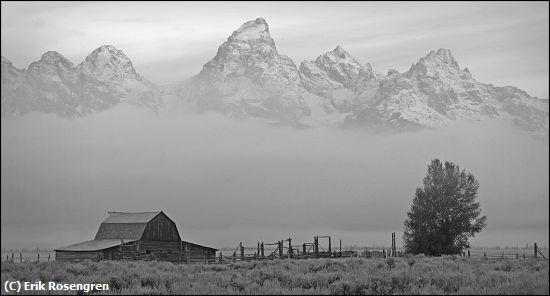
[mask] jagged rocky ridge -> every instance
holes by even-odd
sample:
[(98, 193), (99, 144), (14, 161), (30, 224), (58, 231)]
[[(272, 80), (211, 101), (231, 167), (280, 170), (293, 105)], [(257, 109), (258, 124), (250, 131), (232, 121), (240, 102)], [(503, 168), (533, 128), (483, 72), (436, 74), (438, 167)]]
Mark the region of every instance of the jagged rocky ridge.
[(201, 72), (187, 81), (178, 91), (178, 95), (188, 101), (196, 102), (199, 111), (214, 110), (226, 112), (235, 117), (251, 116), (264, 118), (279, 122), (295, 122), (310, 115), (310, 111), (304, 97), (309, 95), (301, 86), (300, 77), (295, 64), (289, 57), (278, 53), (274, 41), (270, 36), (268, 24), (263, 19), (259, 18), (245, 23), (237, 30), (220, 46), (215, 57), (205, 64)]
[(42, 55), (41, 59), (30, 64), (26, 70), (17, 70), (9, 60), (2, 56), (2, 117), (8, 117), (33, 111), (50, 113), (69, 118), (79, 117), (108, 109), (122, 102), (150, 107), (156, 109), (162, 106), (161, 94), (157, 87), (137, 73), (130, 60), (123, 52), (110, 45), (103, 45), (87, 56), (85, 60), (76, 67), (58, 52), (50, 51)]
[(542, 131), (548, 134), (548, 101), (531, 97), (526, 92), (514, 87), (498, 87), (476, 81), (467, 68), (461, 69), (449, 50), (440, 48), (437, 52), (432, 51), (426, 56), (422, 58), (406, 72), (402, 74), (396, 71), (390, 71), (381, 81), (371, 102), (347, 117), (345, 123), (349, 125), (377, 125), (405, 129), (441, 126), (456, 120), (481, 120), (500, 117), (509, 119), (522, 129), (532, 132)]
[[(199, 112), (214, 111), (242, 118), (254, 117), (272, 122), (303, 126), (328, 125), (334, 126), (402, 130), (410, 130), (443, 126), (454, 121), (499, 118), (509, 120), (522, 129), (533, 134), (548, 136), (548, 100), (540, 100), (515, 87), (498, 87), (476, 81), (467, 68), (461, 69), (449, 50), (441, 49), (428, 53), (403, 74), (393, 69), (384, 75), (374, 72), (370, 64), (361, 64), (340, 46), (318, 57), (313, 61), (303, 61), (298, 69), (290, 58), (278, 52), (265, 19), (260, 18), (242, 24), (219, 48), (215, 56), (205, 64), (201, 72), (175, 87), (165, 88), (163, 95), (195, 106)], [(2, 116), (37, 111), (52, 113), (66, 117), (76, 117), (108, 109), (123, 101), (156, 109), (163, 107), (160, 89), (135, 72), (129, 59), (119, 50), (111, 46), (102, 46), (94, 51), (77, 67), (56, 52), (48, 52), (38, 61), (31, 64), (27, 70), (18, 70), (2, 56)]]
[(548, 134), (548, 101), (531, 97), (526, 92), (514, 87), (498, 87), (476, 81), (467, 68), (461, 69), (449, 50), (443, 49), (431, 52), (416, 63), (404, 74), (392, 69), (385, 75), (374, 73), (370, 64), (361, 64), (340, 46), (320, 56), (314, 61), (303, 61), (298, 70), (290, 58), (278, 53), (265, 19), (260, 18), (245, 23), (220, 46), (215, 57), (203, 66), (203, 70), (180, 86), (177, 95), (183, 100), (195, 103), (200, 111), (220, 111), (236, 116), (247, 116), (272, 119), (293, 124), (378, 128), (409, 130), (442, 126), (457, 120), (483, 120), (493, 118), (506, 118), (528, 132)]

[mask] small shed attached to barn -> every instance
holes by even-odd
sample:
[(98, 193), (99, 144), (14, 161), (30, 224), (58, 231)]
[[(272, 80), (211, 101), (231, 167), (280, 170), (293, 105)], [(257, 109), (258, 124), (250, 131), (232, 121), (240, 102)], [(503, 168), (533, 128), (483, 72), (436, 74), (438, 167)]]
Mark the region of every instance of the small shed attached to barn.
[(94, 239), (87, 241), (55, 249), (57, 261), (65, 261), (89, 259), (94, 261), (105, 260), (158, 260), (178, 262), (204, 261), (215, 258), (216, 249), (188, 242), (182, 241), (175, 223), (165, 214), (161, 211), (155, 212), (141, 212), (137, 213), (119, 212), (109, 212), (107, 219), (102, 222)]

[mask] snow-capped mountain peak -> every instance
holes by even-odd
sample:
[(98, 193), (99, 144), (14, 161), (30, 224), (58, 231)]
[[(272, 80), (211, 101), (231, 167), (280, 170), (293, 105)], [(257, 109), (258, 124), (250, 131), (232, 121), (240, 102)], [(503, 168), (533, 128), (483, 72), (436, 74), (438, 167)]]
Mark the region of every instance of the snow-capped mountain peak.
[(334, 49), (335, 50), (330, 51), (319, 57), (317, 58), (325, 57), (330, 58), (332, 61), (342, 63), (346, 62), (351, 63), (355, 63), (359, 64), (352, 56), (339, 45)]
[(309, 113), (302, 97), (305, 92), (301, 87), (299, 75), (295, 63), (288, 57), (277, 52), (274, 40), (270, 36), (268, 25), (264, 19), (260, 18), (246, 22), (240, 26), (218, 49), (216, 56), (204, 65), (202, 71), (189, 82), (183, 85), (178, 92), (185, 100), (196, 100), (200, 111), (214, 110), (224, 111), (236, 116), (248, 115), (258, 117), (276, 118), (280, 120), (294, 122), (305, 114)]
[(56, 51), (49, 51), (43, 54), (39, 60), (30, 64), (26, 70), (18, 70), (14, 68), (9, 60), (3, 57), (2, 62), (2, 92), (8, 94), (2, 97), (2, 114), (7, 115), (21, 114), (30, 111), (41, 111), (71, 118), (105, 110), (114, 106), (121, 102), (147, 106), (155, 110), (161, 105), (160, 92), (154, 84), (137, 74), (129, 58), (120, 50), (110, 45), (104, 45), (91, 52), (82, 63), (76, 67), (71, 62)]
[(26, 71), (32, 83), (42, 84), (46, 81), (49, 81), (53, 83), (62, 83), (75, 84), (78, 78), (77, 71), (72, 62), (56, 51), (48, 51), (42, 55), (39, 61), (36, 61), (30, 64)]
[(351, 88), (361, 79), (368, 79), (374, 77), (370, 64), (362, 65), (340, 46), (337, 46), (335, 49), (317, 57), (315, 61), (303, 61), (299, 70), (303, 85), (310, 91), (322, 96), (335, 89), (342, 88)]
[(72, 66), (72, 62), (71, 62), (58, 52), (56, 51), (48, 51), (41, 56), (40, 62), (51, 64), (54, 64), (58, 62), (68, 63)]
[(245, 23), (238, 28), (228, 39), (229, 42), (241, 42), (262, 41), (274, 45), (274, 42), (270, 35), (269, 31), (269, 27), (265, 19), (261, 18), (257, 18), (256, 20), (252, 20)]
[[(302, 125), (325, 125), (375, 127), (406, 130), (446, 125), (452, 121), (500, 118), (508, 120), (530, 133), (548, 135), (548, 101), (535, 98), (515, 87), (498, 87), (476, 81), (467, 67), (462, 68), (449, 49), (431, 50), (403, 73), (390, 69), (386, 75), (373, 71), (371, 64), (359, 62), (340, 45), (310, 61), (303, 61), (298, 70), (291, 58), (278, 52), (265, 18), (259, 18), (245, 22), (230, 34), (226, 41), (220, 45), (214, 57), (204, 65), (201, 72), (174, 88), (173, 94), (167, 94), (176, 101), (180, 99), (200, 111), (221, 111), (235, 117), (256, 117), (272, 122)], [(76, 67), (55, 50), (47, 52), (25, 70), (16, 69), (8, 59), (2, 56), (2, 114), (19, 114), (31, 111), (42, 111), (68, 117), (76, 117), (108, 109), (120, 103), (127, 103), (150, 107), (156, 110), (162, 106), (159, 88), (137, 73), (130, 60), (123, 51), (111, 45), (103, 45), (94, 50)]]
[(450, 50), (442, 48), (436, 51), (432, 50), (424, 57), (420, 58), (418, 62), (412, 66), (409, 72), (411, 75), (418, 74), (430, 76), (453, 75), (458, 75), (463, 74), (464, 71), (460, 69), (458, 63), (452, 54)]
[(113, 79), (120, 79), (126, 76), (130, 76), (134, 77), (136, 75), (136, 71), (132, 64), (131, 60), (124, 54), (124, 52), (111, 45), (102, 45), (87, 56), (85, 60), (79, 65), (83, 75), (93, 77), (102, 81), (107, 82)]

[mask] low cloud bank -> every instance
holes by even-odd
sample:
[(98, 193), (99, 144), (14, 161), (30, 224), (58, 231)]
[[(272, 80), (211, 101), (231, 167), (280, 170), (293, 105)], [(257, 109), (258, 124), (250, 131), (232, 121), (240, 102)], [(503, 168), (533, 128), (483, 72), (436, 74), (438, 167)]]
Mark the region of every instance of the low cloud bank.
[(429, 161), (434, 158), (452, 161), (474, 174), (481, 184), (479, 198), (484, 214), (488, 214), (488, 228), (471, 241), (478, 245), (524, 245), (535, 241), (548, 246), (549, 188), (548, 141), (534, 140), (511, 127), (498, 122), (460, 124), (435, 130), (403, 134), (381, 135), (325, 128), (299, 130), (269, 127), (253, 121), (239, 121), (215, 114), (175, 116), (158, 116), (143, 110), (127, 107), (118, 107), (112, 110), (77, 120), (66, 120), (46, 115), (30, 114), (21, 118), (2, 122), (1, 184), (2, 204), (2, 247), (53, 247), (91, 239), (108, 211), (142, 211), (163, 210), (176, 222), (184, 239), (219, 247), (235, 245), (239, 242), (274, 241), (290, 236), (299, 241), (311, 241), (313, 235), (328, 234), (349, 244), (389, 244), (391, 232), (397, 232), (399, 241), (406, 212), (409, 208), (415, 188), (421, 185)]

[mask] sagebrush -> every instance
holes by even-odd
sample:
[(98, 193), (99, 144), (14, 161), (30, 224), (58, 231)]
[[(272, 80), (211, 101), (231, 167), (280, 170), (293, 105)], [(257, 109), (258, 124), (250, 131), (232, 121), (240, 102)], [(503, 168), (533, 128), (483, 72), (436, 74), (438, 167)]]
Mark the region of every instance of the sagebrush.
[(358, 258), (335, 259), (283, 260), (247, 262), (238, 262), (221, 265), (188, 265), (165, 262), (125, 262), (113, 261), (93, 262), (89, 261), (69, 263), (55, 262), (33, 263), (2, 263), (1, 282), (8, 280), (37, 281), (54, 281), (62, 283), (110, 283), (111, 290), (104, 294), (339, 294), (343, 295), (376, 294), (549, 294), (549, 274), (548, 261), (526, 260), (489, 260), (447, 256), (439, 257), (414, 256), (405, 258), (395, 258), (390, 269), (385, 259), (374, 259)]

